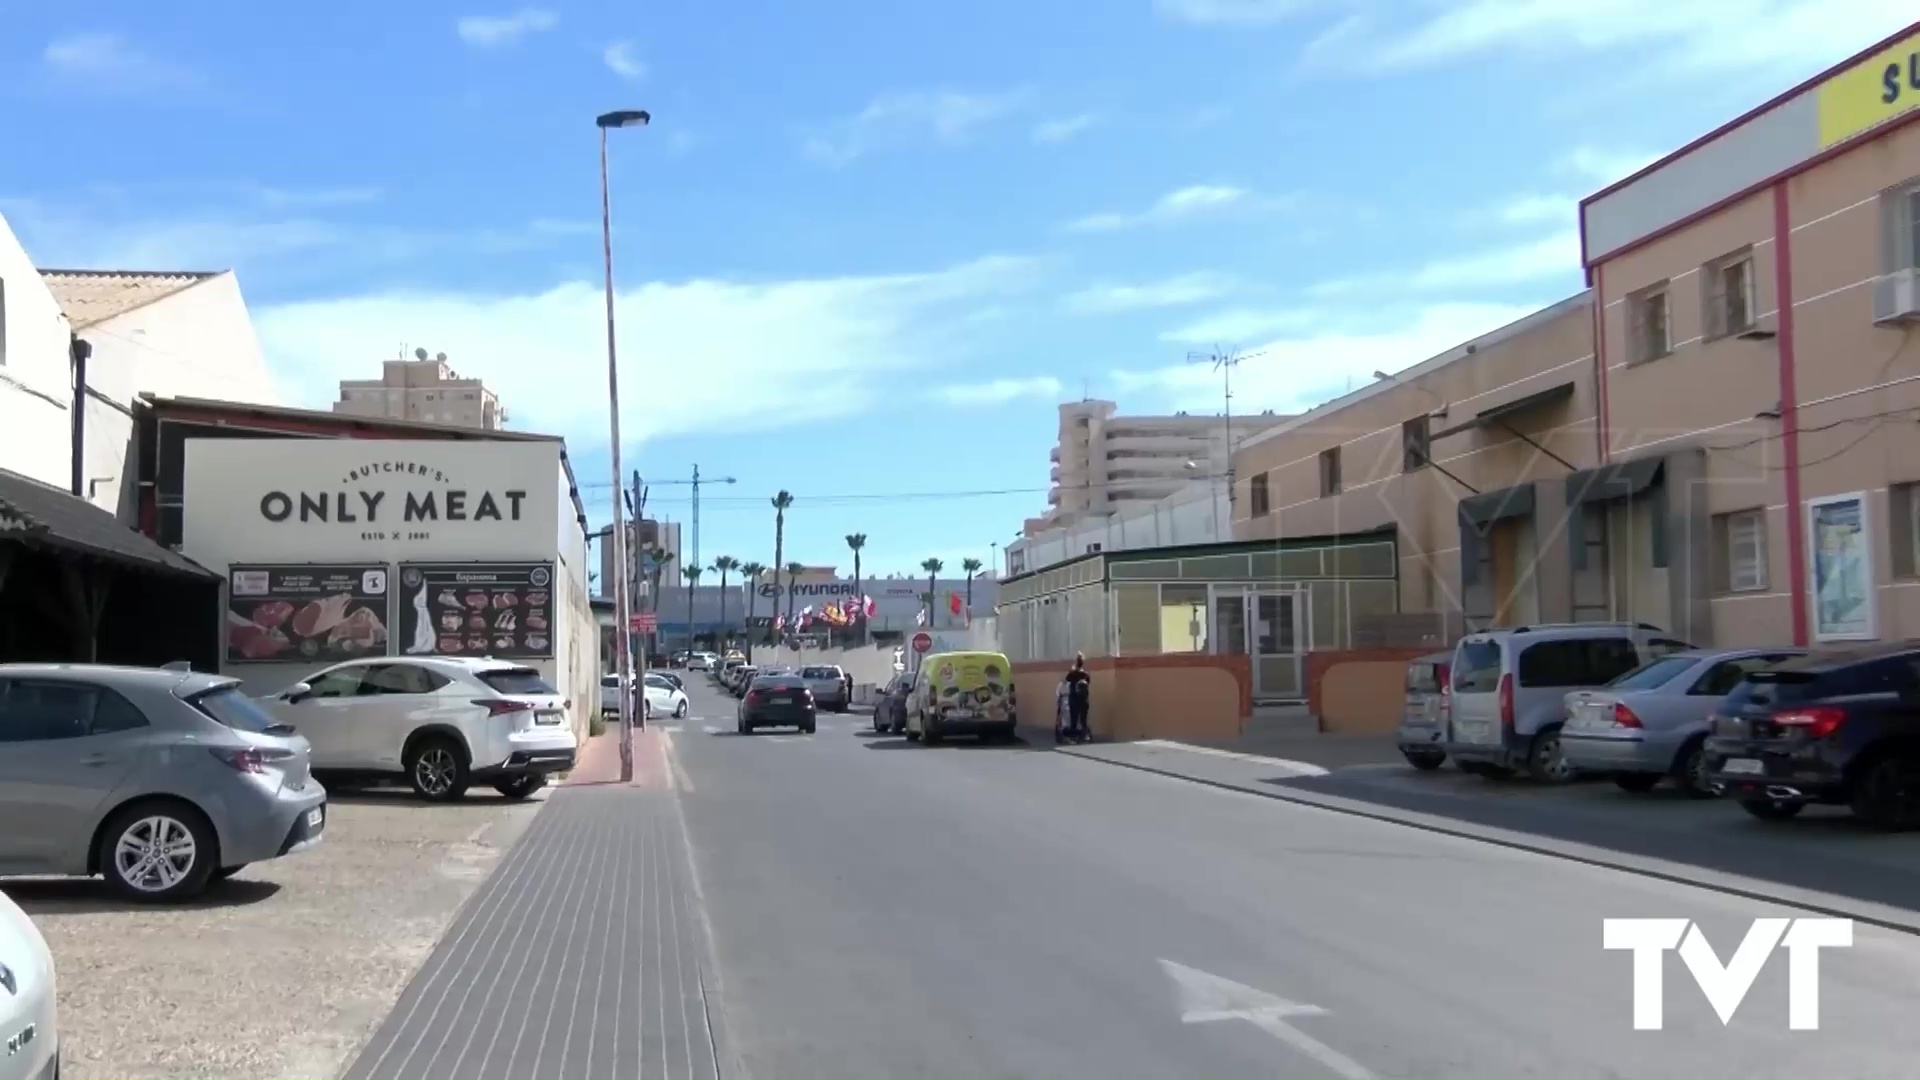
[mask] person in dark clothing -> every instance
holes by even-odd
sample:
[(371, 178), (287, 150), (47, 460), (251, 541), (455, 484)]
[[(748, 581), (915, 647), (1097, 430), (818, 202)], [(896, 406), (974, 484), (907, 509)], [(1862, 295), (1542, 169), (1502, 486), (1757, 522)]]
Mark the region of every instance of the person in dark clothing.
[(1065, 677), (1067, 691), (1068, 729), (1070, 737), (1084, 741), (1089, 737), (1088, 719), (1090, 707), (1090, 674), (1085, 670), (1084, 654), (1076, 654), (1073, 666)]

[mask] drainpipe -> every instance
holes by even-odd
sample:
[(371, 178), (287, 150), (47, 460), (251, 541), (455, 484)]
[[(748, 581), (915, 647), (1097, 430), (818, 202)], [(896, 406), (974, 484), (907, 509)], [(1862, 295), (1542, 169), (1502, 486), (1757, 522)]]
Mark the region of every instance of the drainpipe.
[(88, 496), (85, 471), (85, 426), (87, 378), (87, 364), (91, 354), (91, 344), (70, 333), (70, 359), (72, 375), (73, 397), (71, 409), (71, 432), (70, 471), (71, 493), (80, 499)]

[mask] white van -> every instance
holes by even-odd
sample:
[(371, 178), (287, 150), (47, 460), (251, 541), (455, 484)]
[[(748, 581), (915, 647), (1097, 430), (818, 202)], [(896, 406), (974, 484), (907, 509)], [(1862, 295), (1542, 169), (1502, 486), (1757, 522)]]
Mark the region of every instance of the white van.
[(1500, 779), (1522, 769), (1540, 781), (1561, 782), (1573, 776), (1560, 746), (1560, 730), (1566, 718), (1566, 695), (1573, 690), (1599, 688), (1654, 658), (1694, 647), (1647, 623), (1572, 623), (1535, 625), (1478, 632), (1463, 637), (1455, 647), (1449, 676), (1447, 753), (1463, 771)]

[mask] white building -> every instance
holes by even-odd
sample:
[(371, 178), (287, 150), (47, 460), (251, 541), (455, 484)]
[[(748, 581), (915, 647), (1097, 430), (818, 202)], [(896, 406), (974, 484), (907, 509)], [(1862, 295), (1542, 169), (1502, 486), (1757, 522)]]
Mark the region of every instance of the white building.
[(1229, 419), (1221, 416), (1119, 416), (1114, 401), (1086, 400), (1059, 405), (1059, 441), (1051, 453), (1049, 510), (1024, 524), (1028, 537), (1167, 498), (1196, 481), (1225, 476), (1228, 466), (1228, 434), (1236, 444), (1289, 418), (1270, 413)]
[(126, 468), (135, 400), (141, 393), (274, 405), (283, 403), (282, 395), (268, 367), (237, 280), (232, 272), (41, 270), (41, 276), (74, 334), (90, 348), (86, 363), (87, 401), (83, 427), (85, 496), (97, 505), (129, 517), (137, 493)]
[[(223, 668), (263, 693), (292, 684), (331, 662), (362, 655), (484, 655), (520, 660), (540, 670), (573, 704), (576, 731), (584, 732), (597, 699), (600, 637), (589, 597), (587, 535), (561, 439), (521, 436), (511, 441), (443, 441), (434, 439), (196, 438), (185, 439), (180, 552), (227, 578), (228, 628)], [(314, 618), (302, 618), (310, 605), (329, 603)]]
[(59, 305), (5, 221), (0, 216), (0, 467), (67, 491), (72, 476), (71, 431), (72, 403), (71, 333)]
[(1041, 530), (1012, 540), (1005, 548), (1003, 572), (1009, 576), (1024, 574), (1089, 554), (1149, 548), (1230, 542), (1233, 538), (1225, 480), (1196, 480), (1172, 494), (1151, 503), (1132, 505), (1103, 516), (1082, 518), (1074, 523)]

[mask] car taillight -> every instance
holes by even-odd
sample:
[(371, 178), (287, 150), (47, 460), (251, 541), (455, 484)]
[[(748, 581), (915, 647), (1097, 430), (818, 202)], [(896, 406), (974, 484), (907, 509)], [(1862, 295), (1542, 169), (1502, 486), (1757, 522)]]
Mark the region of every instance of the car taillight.
[(1614, 723), (1616, 727), (1640, 729), (1643, 725), (1640, 719), (1630, 708), (1623, 703), (1616, 703), (1614, 707)]
[(472, 703), (487, 709), (491, 718), (523, 711), (531, 711), (536, 707), (531, 702), (503, 699), (474, 699)]
[(1435, 679), (1443, 694), (1450, 685), (1450, 666), (1445, 663), (1435, 665)]
[(748, 692), (745, 699), (747, 704), (757, 704), (762, 700), (762, 696), (761, 692), (757, 690), (753, 690)]
[(1513, 685), (1513, 677), (1511, 673), (1502, 675), (1498, 687), (1500, 721), (1503, 727), (1512, 728), (1515, 724), (1515, 711)]
[(1813, 707), (1779, 712), (1772, 717), (1773, 722), (1783, 727), (1804, 729), (1810, 737), (1817, 739), (1824, 738), (1834, 733), (1844, 724), (1846, 717), (1845, 710), (1834, 707)]
[(258, 774), (265, 773), (268, 763), (282, 761), (294, 756), (292, 752), (284, 750), (249, 747), (209, 747), (209, 751), (219, 760), (238, 771)]

